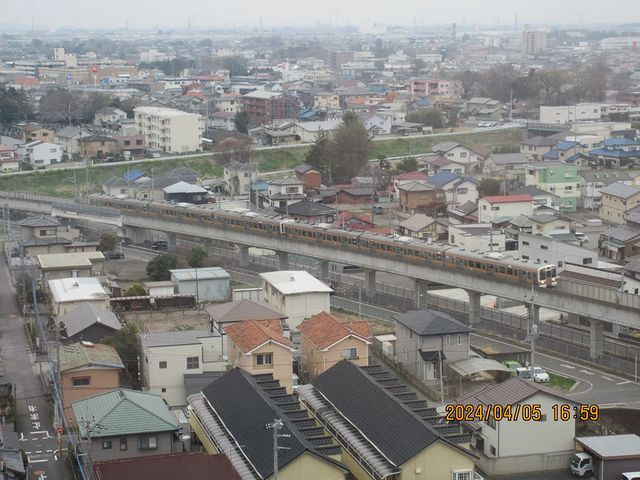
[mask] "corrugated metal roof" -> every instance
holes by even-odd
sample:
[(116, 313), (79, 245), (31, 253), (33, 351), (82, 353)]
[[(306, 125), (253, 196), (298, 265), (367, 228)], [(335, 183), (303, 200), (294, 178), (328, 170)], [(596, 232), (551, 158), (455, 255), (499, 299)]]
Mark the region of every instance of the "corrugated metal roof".
[(605, 459), (613, 459), (623, 457), (635, 456), (640, 457), (640, 436), (633, 434), (625, 434), (623, 435), (616, 435), (585, 437), (577, 437), (576, 440), (587, 448), (595, 453), (599, 456)]
[(196, 344), (201, 343), (199, 338), (219, 337), (219, 333), (205, 330), (187, 330), (185, 331), (166, 331), (150, 332), (140, 335), (144, 347), (160, 347), (184, 345)]
[(171, 270), (170, 271), (172, 278), (179, 282), (184, 281), (199, 281), (219, 279), (226, 279), (230, 278), (229, 272), (220, 267), (206, 267), (204, 268), (195, 268)]
[(60, 371), (63, 372), (82, 367), (93, 366), (97, 366), (115, 368), (120, 369), (125, 367), (114, 347), (102, 344), (95, 344), (88, 342), (78, 342), (69, 345), (65, 345), (60, 348), (59, 355)]

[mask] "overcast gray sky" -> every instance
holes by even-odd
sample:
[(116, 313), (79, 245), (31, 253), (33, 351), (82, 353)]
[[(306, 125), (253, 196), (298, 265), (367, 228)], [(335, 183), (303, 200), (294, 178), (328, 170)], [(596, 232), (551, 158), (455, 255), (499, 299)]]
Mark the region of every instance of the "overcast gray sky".
[(456, 22), (461, 26), (494, 24), (513, 25), (516, 12), (519, 24), (571, 24), (603, 22), (640, 22), (640, 0), (394, 0), (390, 1), (362, 0), (241, 0), (236, 2), (225, 0), (202, 1), (152, 0), (109, 0), (102, 2), (91, 0), (32, 0), (26, 3), (22, 0), (0, 0), (0, 23), (29, 26), (33, 20), (35, 27), (55, 28), (60, 26), (93, 27), (124, 27), (128, 21), (130, 27), (184, 27), (190, 19), (192, 27), (225, 26), (256, 26), (261, 16), (264, 26), (308, 25), (315, 23), (351, 24), (365, 26), (376, 22), (413, 25), (414, 21), (419, 25), (430, 25)]

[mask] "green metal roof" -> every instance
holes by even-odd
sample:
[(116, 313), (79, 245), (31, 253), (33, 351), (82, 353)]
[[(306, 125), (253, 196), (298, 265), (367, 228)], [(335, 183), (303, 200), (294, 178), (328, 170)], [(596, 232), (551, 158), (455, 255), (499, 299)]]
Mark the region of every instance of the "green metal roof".
[[(122, 435), (171, 431), (177, 430), (179, 426), (176, 418), (160, 396), (127, 389), (120, 389), (84, 399), (73, 403), (72, 408), (78, 423), (82, 437), (108, 437)], [(88, 425), (84, 420), (89, 420)]]
[(112, 368), (123, 369), (124, 365), (115, 348), (109, 345), (99, 344), (94, 344), (90, 342), (78, 342), (68, 345), (62, 346), (59, 353), (60, 361), (60, 371), (64, 372), (78, 368), (85, 367), (93, 367)]

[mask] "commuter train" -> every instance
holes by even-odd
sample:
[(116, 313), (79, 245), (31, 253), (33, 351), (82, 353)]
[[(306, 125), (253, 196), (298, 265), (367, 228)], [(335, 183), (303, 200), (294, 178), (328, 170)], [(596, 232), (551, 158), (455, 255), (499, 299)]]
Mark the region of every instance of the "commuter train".
[(216, 209), (212, 204), (207, 206), (143, 200), (126, 199), (99, 194), (90, 195), (90, 203), (95, 206), (108, 207), (153, 216), (175, 218), (182, 222), (189, 222), (272, 236), (279, 236), (300, 241), (311, 242), (328, 247), (401, 259), (411, 263), (430, 267), (461, 270), (490, 279), (549, 288), (557, 285), (557, 266), (535, 262), (510, 255), (506, 252), (482, 252), (406, 237), (396, 237), (355, 230), (342, 229), (326, 224), (315, 224), (261, 214), (254, 212)]

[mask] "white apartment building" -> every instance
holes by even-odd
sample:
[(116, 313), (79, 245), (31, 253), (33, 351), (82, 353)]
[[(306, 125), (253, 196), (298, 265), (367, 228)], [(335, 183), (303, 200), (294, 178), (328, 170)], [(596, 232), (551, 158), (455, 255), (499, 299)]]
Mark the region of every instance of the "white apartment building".
[(522, 55), (536, 55), (543, 52), (547, 49), (547, 32), (543, 30), (534, 30), (524, 29), (522, 36)]
[(561, 106), (540, 106), (540, 122), (544, 124), (563, 124), (587, 121), (597, 121), (601, 120), (603, 107), (607, 107), (601, 104), (595, 103), (580, 103), (575, 105)]
[(287, 322), (293, 331), (303, 320), (322, 311), (330, 312), (330, 295), (333, 290), (322, 282), (305, 271), (273, 271), (259, 274), (262, 280), (263, 300), (273, 306), (287, 317)]
[(168, 332), (150, 332), (140, 335), (143, 358), (141, 364), (141, 372), (145, 391), (159, 395), (165, 400), (170, 407), (183, 406), (187, 404), (185, 382), (185, 375), (202, 374), (208, 372), (222, 372), (226, 370), (226, 361), (222, 354), (222, 348), (218, 332), (212, 332), (201, 330), (187, 330)]
[(204, 130), (204, 119), (201, 115), (184, 112), (179, 110), (159, 107), (139, 107), (134, 110), (135, 123), (138, 133), (144, 135), (145, 143), (149, 149), (175, 153), (202, 151), (202, 134)]

